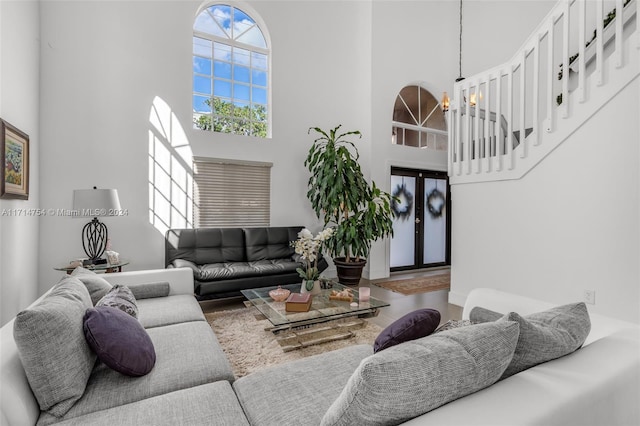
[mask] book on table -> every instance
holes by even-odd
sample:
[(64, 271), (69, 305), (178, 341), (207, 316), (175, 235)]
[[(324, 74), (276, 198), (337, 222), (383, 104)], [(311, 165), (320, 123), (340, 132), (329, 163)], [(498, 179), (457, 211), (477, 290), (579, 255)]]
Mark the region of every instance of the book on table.
[(312, 297), (310, 293), (291, 293), (285, 303), (285, 310), (288, 312), (308, 312), (310, 309), (312, 301)]

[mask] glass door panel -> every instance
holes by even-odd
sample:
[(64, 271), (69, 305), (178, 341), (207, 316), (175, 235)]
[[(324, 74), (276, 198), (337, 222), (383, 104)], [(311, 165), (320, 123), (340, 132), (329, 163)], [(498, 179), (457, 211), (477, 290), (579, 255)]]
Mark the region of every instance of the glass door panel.
[(442, 263), (446, 262), (447, 220), (446, 209), (446, 188), (447, 184), (445, 179), (424, 178), (424, 219), (423, 224), (424, 228), (423, 237), (423, 263), (427, 264)]
[(393, 226), (394, 234), (391, 240), (390, 259), (390, 264), (391, 268), (415, 265), (415, 211), (416, 177), (391, 175), (391, 188), (392, 194), (398, 199), (392, 202), (392, 208), (394, 213)]

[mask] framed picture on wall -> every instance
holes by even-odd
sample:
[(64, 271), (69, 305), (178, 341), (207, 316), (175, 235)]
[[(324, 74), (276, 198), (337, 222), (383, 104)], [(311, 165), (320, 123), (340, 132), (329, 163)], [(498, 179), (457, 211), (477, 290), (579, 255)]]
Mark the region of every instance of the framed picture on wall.
[(2, 171), (0, 179), (0, 198), (24, 199), (28, 199), (29, 191), (29, 136), (4, 120), (0, 119), (0, 164), (2, 164)]

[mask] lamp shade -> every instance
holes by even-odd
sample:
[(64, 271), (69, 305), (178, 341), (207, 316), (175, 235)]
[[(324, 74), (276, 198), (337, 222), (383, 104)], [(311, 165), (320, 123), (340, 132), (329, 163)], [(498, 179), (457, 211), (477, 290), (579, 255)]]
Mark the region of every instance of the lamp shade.
[(73, 209), (75, 213), (74, 217), (92, 217), (113, 216), (118, 215), (118, 210), (121, 210), (118, 194), (116, 189), (82, 189), (73, 191)]

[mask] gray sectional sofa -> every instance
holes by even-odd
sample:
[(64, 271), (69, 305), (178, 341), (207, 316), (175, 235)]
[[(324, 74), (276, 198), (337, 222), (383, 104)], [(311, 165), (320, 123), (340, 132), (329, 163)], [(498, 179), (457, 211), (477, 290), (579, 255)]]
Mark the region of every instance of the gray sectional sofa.
[[(2, 352), (0, 373), (1, 391), (1, 425), (57, 424), (72, 425), (103, 424), (111, 425), (210, 424), (215, 417), (217, 424), (232, 425), (248, 425), (231, 385), (235, 378), (228, 362), (198, 303), (193, 296), (193, 281), (191, 271), (187, 269), (129, 272), (100, 275), (113, 284), (122, 284), (133, 288), (157, 282), (169, 282), (169, 296), (138, 299), (139, 320), (150, 336), (156, 352), (156, 364), (150, 373), (142, 377), (127, 377), (109, 368), (99, 361), (93, 365), (83, 394), (63, 417), (57, 418), (41, 410), (24, 371), (13, 334), (15, 318), (1, 329), (0, 342)], [(66, 335), (82, 333), (82, 326), (78, 329), (77, 322), (83, 319), (73, 318), (74, 329), (60, 331)], [(69, 365), (68, 359), (53, 359), (61, 369)], [(75, 294), (68, 299), (78, 299)], [(77, 280), (73, 276), (65, 280)]]
[[(199, 300), (240, 296), (240, 290), (302, 282), (295, 268), (304, 266), (289, 243), (298, 238), (297, 234), (302, 230), (302, 226), (281, 227), (225, 228), (172, 229), (165, 233), (165, 268), (179, 268), (186, 267), (192, 270), (194, 278), (194, 293)], [(318, 261), (318, 268), (321, 272), (329, 266), (321, 254)]]
[[(412, 425), (640, 425), (640, 410), (636, 402), (640, 399), (640, 329), (639, 325), (591, 314), (591, 331), (582, 348), (561, 358), (540, 364), (493, 384), (504, 370), (518, 338), (518, 324), (511, 320), (475, 326), (452, 330), (398, 345), (374, 354), (370, 345), (356, 345), (264, 369), (238, 379), (234, 377), (224, 354), (192, 294), (193, 276), (191, 269), (163, 270), (116, 273), (103, 276), (111, 283), (126, 285), (133, 288), (152, 282), (169, 282), (169, 296), (138, 299), (139, 319), (151, 337), (157, 353), (156, 365), (148, 375), (137, 378), (127, 377), (108, 369), (99, 362), (94, 365), (82, 395), (62, 418), (56, 419), (41, 411), (22, 364), (13, 335), (14, 320), (0, 329), (0, 425), (27, 425), (56, 423), (66, 425), (262, 425), (266, 426), (407, 424)], [(472, 308), (479, 306), (498, 312), (517, 311), (525, 315), (550, 308), (551, 304), (488, 289), (476, 289), (468, 295), (462, 316), (467, 319)], [(45, 336), (45, 343), (54, 338)]]

